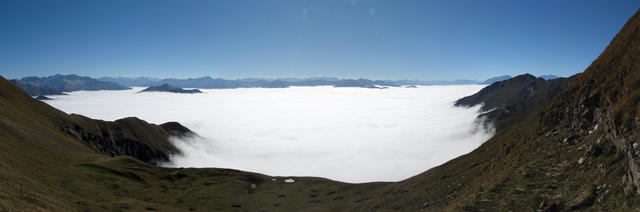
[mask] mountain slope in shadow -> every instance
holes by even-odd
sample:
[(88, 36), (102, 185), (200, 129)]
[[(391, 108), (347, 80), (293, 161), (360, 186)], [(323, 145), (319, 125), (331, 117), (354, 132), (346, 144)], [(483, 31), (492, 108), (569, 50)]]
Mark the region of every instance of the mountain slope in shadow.
[(494, 127), (497, 132), (501, 131), (509, 125), (522, 121), (525, 117), (548, 103), (565, 89), (572, 78), (559, 78), (550, 80), (546, 80), (529, 74), (524, 74), (505, 80), (496, 82), (484, 88), (475, 94), (462, 98), (456, 101), (455, 106), (460, 106), (469, 107), (482, 104), (481, 113), (478, 117), (479, 121), (484, 122), (485, 127)]

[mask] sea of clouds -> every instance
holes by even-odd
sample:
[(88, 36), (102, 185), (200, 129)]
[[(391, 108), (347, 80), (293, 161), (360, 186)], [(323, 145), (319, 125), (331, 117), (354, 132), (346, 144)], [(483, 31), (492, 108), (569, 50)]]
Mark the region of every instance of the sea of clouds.
[(211, 167), (230, 168), (281, 176), (318, 176), (346, 182), (396, 181), (405, 179), (473, 150), (494, 134), (474, 123), (479, 108), (452, 107), (454, 100), (478, 92), (484, 85), (460, 85), (455, 86), (420, 86), (416, 88), (396, 88), (382, 89), (318, 87), (216, 89), (204, 89), (202, 94), (179, 94), (159, 92), (138, 93), (142, 88), (123, 91), (78, 91), (66, 96), (56, 96), (47, 103), (68, 113), (75, 113), (98, 119), (111, 120), (133, 116), (158, 124), (170, 121), (178, 121), (197, 133), (199, 137), (182, 140), (174, 139), (174, 143), (184, 154), (171, 156), (171, 162), (163, 165), (173, 167)]

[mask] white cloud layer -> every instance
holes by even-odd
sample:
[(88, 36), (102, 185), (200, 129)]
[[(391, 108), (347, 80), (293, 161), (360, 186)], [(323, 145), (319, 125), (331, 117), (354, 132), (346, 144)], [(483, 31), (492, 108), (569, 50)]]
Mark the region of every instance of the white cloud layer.
[(204, 94), (137, 93), (141, 88), (125, 91), (85, 91), (73, 92), (66, 96), (57, 96), (47, 103), (68, 113), (76, 113), (99, 119), (113, 120), (129, 116), (135, 116), (153, 123), (177, 121), (199, 134), (201, 138), (174, 141), (177, 147), (183, 151), (184, 155), (175, 155), (166, 166), (230, 168), (281, 176), (317, 176), (348, 182), (393, 181), (405, 179), (475, 149), (492, 135), (474, 123), (478, 108), (459, 108), (451, 106), (456, 99), (479, 91), (483, 85), (463, 85), (459, 86), (421, 86), (416, 88), (367, 89), (363, 88), (295, 87), (281, 89), (255, 88), (213, 90), (203, 90)]

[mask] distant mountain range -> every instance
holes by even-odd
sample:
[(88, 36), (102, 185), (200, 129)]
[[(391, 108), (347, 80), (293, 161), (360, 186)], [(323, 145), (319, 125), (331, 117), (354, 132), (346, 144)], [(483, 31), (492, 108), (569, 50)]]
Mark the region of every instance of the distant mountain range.
[(57, 89), (44, 86), (41, 87), (37, 86), (17, 80), (13, 79), (15, 80), (10, 80), (11, 82), (19, 87), (32, 96), (53, 95), (62, 95), (65, 94), (61, 91)]
[(63, 92), (69, 92), (81, 90), (125, 90), (131, 88), (113, 82), (109, 82), (97, 80), (89, 77), (80, 76), (72, 74), (70, 75), (62, 75), (59, 74), (46, 77), (25, 77), (19, 80), (20, 82), (43, 88), (51, 88), (56, 89)]
[(181, 93), (202, 93), (201, 91), (197, 89), (185, 90), (185, 89), (169, 85), (170, 84), (162, 84), (164, 85), (156, 86), (151, 86), (139, 92), (162, 92)]
[[(323, 86), (346, 87), (377, 88), (422, 85), (454, 85), (477, 84), (490, 84), (512, 78), (508, 75), (495, 77), (483, 81), (469, 80), (433, 80), (429, 81), (421, 80), (373, 80), (361, 78), (359, 79), (343, 79), (328, 77), (298, 78), (283, 78), (269, 79), (263, 78), (227, 79), (207, 77), (181, 79), (173, 78), (168, 78), (164, 79), (149, 77), (102, 77), (97, 79), (73, 74), (69, 75), (62, 75), (59, 74), (46, 77), (37, 77), (33, 76), (10, 80), (15, 84), (33, 96), (48, 95), (61, 95), (65, 92), (69, 92), (81, 90), (120, 90), (131, 89), (127, 86), (147, 87), (160, 86), (165, 84), (181, 88), (223, 89), (244, 88), (285, 88), (291, 86)], [(552, 75), (542, 75), (541, 78), (546, 79), (554, 79), (559, 77)]]
[[(359, 79), (344, 79), (329, 77), (295, 78), (273, 78), (275, 79), (261, 78), (227, 79), (207, 77), (180, 79), (174, 78), (168, 78), (164, 79), (149, 77), (104, 77), (98, 78), (98, 80), (116, 83), (127, 86), (136, 87), (141, 87), (156, 86), (164, 84), (185, 88), (223, 89), (228, 88), (252, 88), (256, 87), (263, 88), (283, 88), (291, 86), (324, 86), (347, 87), (354, 87), (373, 88), (377, 86), (388, 86), (393, 87), (411, 85), (454, 85), (477, 84), (490, 84), (511, 78), (512, 77), (508, 75), (491, 78), (483, 81), (462, 79), (460, 80), (373, 80), (361, 78)], [(539, 77), (546, 79), (558, 78), (554, 75), (543, 75)]]

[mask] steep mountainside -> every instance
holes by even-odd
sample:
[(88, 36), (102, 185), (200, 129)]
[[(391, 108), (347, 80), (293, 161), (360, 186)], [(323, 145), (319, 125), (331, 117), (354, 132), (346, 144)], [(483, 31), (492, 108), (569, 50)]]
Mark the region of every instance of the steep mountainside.
[(542, 78), (537, 78), (529, 74), (524, 74), (502, 81), (496, 82), (484, 88), (477, 93), (457, 100), (455, 106), (474, 106), (479, 104), (483, 104), (481, 109), (483, 113), (478, 116), (479, 120), (484, 121), (486, 125), (495, 127), (496, 131), (500, 131), (512, 124), (521, 121), (528, 115), (545, 105), (562, 92), (572, 78), (561, 78), (550, 80), (546, 80)]
[(399, 209), (410, 211), (420, 210), (447, 211), (558, 211), (578, 210), (601, 211), (633, 211), (640, 207), (640, 159), (640, 147), (638, 143), (640, 122), (638, 116), (640, 109), (640, 13), (636, 12), (600, 56), (582, 73), (574, 77), (565, 90), (547, 105), (499, 133), (472, 152), (404, 181), (387, 185), (381, 192), (387, 195), (359, 208)]
[(57, 89), (48, 87), (40, 87), (17, 80), (11, 80), (12, 84), (13, 83), (22, 89), (30, 95), (33, 96), (55, 95), (62, 95), (65, 94), (61, 91)]
[(68, 92), (80, 90), (125, 90), (130, 88), (117, 84), (118, 83), (100, 81), (89, 77), (84, 77), (76, 75), (61, 75), (56, 75), (45, 77), (23, 77), (20, 81), (40, 87), (48, 87), (57, 89), (64, 92)]
[(150, 124), (144, 121), (134, 117), (120, 119), (113, 122), (92, 119), (79, 115), (73, 114), (69, 116), (71, 122), (57, 126), (60, 131), (75, 137), (79, 140), (87, 144), (93, 149), (104, 154), (111, 156), (128, 155), (151, 164), (168, 161), (169, 155), (179, 153), (178, 151), (169, 140), (170, 136), (178, 137), (191, 136), (192, 132), (185, 127), (176, 122), (171, 122), (160, 125)]

